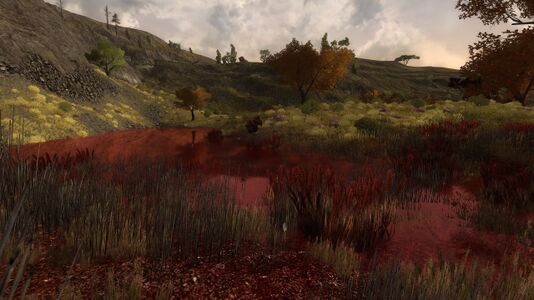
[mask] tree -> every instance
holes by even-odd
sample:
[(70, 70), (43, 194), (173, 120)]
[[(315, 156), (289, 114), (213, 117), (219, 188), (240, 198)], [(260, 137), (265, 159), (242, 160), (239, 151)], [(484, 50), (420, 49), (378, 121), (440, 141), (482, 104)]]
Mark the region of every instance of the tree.
[(218, 48), (216, 51), (216, 62), (219, 64), (223, 63), (222, 62), (222, 56)]
[[(529, 27), (521, 31), (505, 31), (503, 36), (487, 33), (479, 33), (479, 41), (469, 47), (470, 56), (469, 60), (461, 69), (462, 74), (468, 77), (469, 81), (478, 82), (476, 89), (487, 97), (501, 97), (504, 88), (506, 97), (512, 98), (526, 105), (526, 100), (532, 92), (534, 67), (532, 51), (534, 47), (534, 28)], [(458, 0), (456, 7), (461, 11), (460, 18), (463, 19), (477, 17), (486, 25), (493, 25), (510, 22), (514, 25), (534, 25), (534, 1), (530, 0)]]
[(350, 41), (348, 37), (344, 37), (346, 38), (344, 39), (340, 41), (339, 40), (338, 46), (343, 47), (348, 47), (350, 45)]
[(260, 60), (262, 63), (266, 63), (266, 62), (270, 55), (271, 55), (270, 50), (266, 49), (262, 50), (260, 50)]
[(230, 63), (236, 63), (237, 61), (237, 53), (234, 45), (232, 44), (231, 43), (230, 58), (229, 56)]
[(460, 19), (464, 19), (473, 17), (477, 17), (486, 25), (494, 25), (496, 24), (512, 22), (512, 25), (525, 25), (534, 24), (534, 1), (530, 0), (458, 0), (456, 7), (461, 11)]
[(170, 40), (169, 39), (169, 43), (168, 43), (170, 48), (175, 49), (173, 50), (181, 51), (181, 45), (180, 43), (176, 43)]
[(121, 49), (113, 46), (108, 40), (102, 38), (97, 45), (97, 47), (90, 52), (85, 54), (87, 59), (94, 64), (103, 68), (107, 76), (111, 76), (110, 75), (112, 71), (125, 65), (126, 61), (124, 60), (124, 56), (125, 52)]
[(222, 60), (223, 64), (229, 64), (230, 62), (230, 60), (231, 56), (229, 52), (228, 51), (225, 55), (225, 56), (222, 57)]
[(326, 32), (322, 38), (321, 43), (321, 53), (323, 53), (323, 52), (331, 49), (328, 39), (328, 35)]
[(192, 55), (193, 53), (193, 51), (191, 47), (190, 46), (189, 51)]
[(182, 103), (175, 102), (175, 105), (179, 107), (184, 107), (190, 110), (191, 114), (191, 120), (194, 121), (195, 119), (195, 115), (194, 111), (204, 108), (207, 103), (207, 101), (211, 98), (211, 94), (201, 87), (198, 86), (194, 88), (184, 88), (180, 90), (177, 90), (175, 94), (178, 99), (182, 100)]
[(420, 59), (420, 57), (415, 55), (402, 55), (394, 60), (396, 61), (394, 62), (403, 63), (404, 65), (408, 65), (409, 61), (415, 59)]
[(64, 1), (62, 0), (58, 0), (57, 3), (57, 5), (60, 10), (60, 15), (63, 20), (64, 17), (63, 13), (64, 5)]
[(249, 61), (247, 60), (242, 56), (239, 57), (239, 62), (242, 63), (246, 63)]
[(105, 8), (104, 12), (105, 10), (106, 21), (106, 25), (109, 30), (109, 18), (110, 14), (107, 4)]
[(121, 23), (119, 18), (117, 14), (118, 13), (114, 13), (112, 17), (112, 23), (116, 24), (115, 25), (116, 36), (118, 36), (118, 25), (120, 25), (120, 23)]
[(334, 88), (338, 81), (344, 77), (347, 71), (347, 65), (351, 62), (354, 57), (354, 53), (346, 47), (341, 47), (337, 49), (329, 49), (319, 53), (308, 40), (307, 44), (302, 44), (294, 38), (282, 51), (269, 57), (267, 62), (282, 78), (284, 82), (293, 86), (298, 92), (300, 96), (302, 104), (305, 103), (311, 90), (325, 90)]
[(469, 46), (470, 57), (468, 62), (461, 69), (461, 73), (468, 78), (474, 78), (478, 80), (478, 93), (484, 95), (489, 98), (498, 98), (504, 88), (507, 92), (507, 96), (516, 100), (525, 105), (528, 97), (534, 90), (534, 55), (532, 55), (532, 49), (534, 49), (534, 28), (528, 28), (521, 31), (517, 30), (513, 31), (506, 31), (504, 36), (488, 33), (479, 33), (480, 40), (473, 45)]

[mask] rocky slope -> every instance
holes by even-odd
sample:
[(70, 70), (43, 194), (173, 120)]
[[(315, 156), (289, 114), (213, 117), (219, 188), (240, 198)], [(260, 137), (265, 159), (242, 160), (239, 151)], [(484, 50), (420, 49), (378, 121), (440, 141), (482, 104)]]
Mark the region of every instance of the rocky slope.
[(142, 31), (119, 27), (116, 34), (114, 26), (107, 29), (106, 25), (86, 17), (65, 11), (62, 18), (56, 6), (51, 5), (41, 0), (0, 0), (0, 72), (16, 73), (62, 96), (77, 100), (97, 101), (106, 93), (117, 93), (116, 88), (109, 81), (93, 71), (94, 67), (87, 62), (84, 54), (90, 51), (100, 39), (105, 38), (125, 50), (128, 64), (113, 76), (135, 83), (141, 82), (140, 68), (149, 68), (158, 60), (202, 61), (209, 63), (209, 59), (172, 48), (160, 38)]
[[(0, 0), (0, 72), (17, 74), (47, 90), (67, 99), (96, 102), (107, 96), (115, 96), (123, 93), (120, 86), (94, 70), (95, 66), (89, 64), (84, 54), (90, 51), (100, 39), (105, 38), (126, 51), (127, 66), (114, 73), (113, 77), (125, 80), (132, 84), (145, 83), (157, 90), (164, 89), (171, 93), (177, 88), (188, 85), (203, 85), (213, 94), (212, 109), (226, 111), (255, 110), (268, 108), (274, 105), (298, 104), (298, 97), (290, 87), (281, 85), (276, 77), (265, 64), (253, 63), (240, 63), (232, 65), (217, 65), (212, 59), (174, 48), (161, 39), (149, 33), (129, 28), (119, 27), (116, 33), (115, 28), (89, 18), (65, 11), (62, 17), (57, 7), (40, 0)], [(356, 74), (349, 73), (335, 90), (311, 95), (319, 101), (336, 101), (353, 97), (360, 98), (371, 95), (381, 95), (395, 101), (417, 97), (439, 99), (460, 99), (460, 92), (447, 87), (449, 77), (457, 76), (457, 70), (438, 68), (418, 68), (408, 67), (395, 63), (358, 59)]]

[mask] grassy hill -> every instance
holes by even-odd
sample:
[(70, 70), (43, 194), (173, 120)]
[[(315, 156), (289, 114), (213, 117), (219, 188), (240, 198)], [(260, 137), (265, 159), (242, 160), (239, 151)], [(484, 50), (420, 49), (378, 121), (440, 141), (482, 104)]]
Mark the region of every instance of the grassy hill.
[[(119, 27), (116, 32), (114, 27), (67, 11), (62, 19), (57, 7), (40, 0), (22, 0), (18, 1), (0, 1), (0, 108), (3, 112), (2, 124), (9, 125), (9, 113), (13, 108), (26, 119), (25, 130), (31, 141), (99, 133), (126, 128), (188, 125), (188, 112), (174, 107), (173, 91), (183, 86), (201, 85), (214, 96), (207, 109), (212, 114), (227, 116), (270, 109), (279, 106), (299, 105), (298, 96), (291, 88), (281, 84), (278, 77), (266, 65), (259, 63), (240, 63), (229, 65), (218, 65), (213, 59), (178, 49), (152, 34), (140, 30)], [(397, 101), (417, 99), (435, 100), (442, 99), (458, 100), (461, 96), (459, 91), (448, 88), (448, 78), (459, 75), (457, 69), (408, 67), (397, 63), (356, 59), (356, 73), (349, 72), (335, 90), (311, 94), (311, 100), (320, 102), (349, 101)], [(125, 50), (127, 65), (109, 78), (87, 61), (85, 55), (103, 38)], [(214, 119), (201, 116), (196, 125), (216, 125)]]

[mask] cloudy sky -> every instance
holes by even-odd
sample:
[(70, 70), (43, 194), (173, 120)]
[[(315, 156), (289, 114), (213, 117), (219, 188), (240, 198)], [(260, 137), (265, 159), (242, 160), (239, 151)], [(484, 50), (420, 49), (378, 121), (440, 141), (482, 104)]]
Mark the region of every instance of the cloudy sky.
[[(331, 39), (351, 38), (351, 46), (359, 57), (382, 60), (391, 60), (402, 54), (415, 54), (422, 57), (412, 65), (426, 65), (458, 68), (466, 61), (468, 54), (467, 46), (475, 41), (478, 31), (502, 31), (505, 27), (485, 27), (477, 20), (459, 20), (455, 6), (456, 0), (63, 0), (68, 10), (103, 21), (105, 17), (103, 10), (107, 3), (112, 12), (117, 12), (122, 21), (122, 25), (142, 29), (155, 34), (164, 39), (180, 43), (186, 48), (190, 47), (197, 53), (213, 57), (217, 48), (224, 52), (229, 51), (230, 42), (235, 45), (239, 54), (252, 61), (258, 61), (260, 49), (269, 49), (273, 52), (281, 49), (294, 37), (303, 41), (311, 40), (317, 46), (322, 35), (327, 31)], [(53, 4), (57, 0), (45, 0)]]

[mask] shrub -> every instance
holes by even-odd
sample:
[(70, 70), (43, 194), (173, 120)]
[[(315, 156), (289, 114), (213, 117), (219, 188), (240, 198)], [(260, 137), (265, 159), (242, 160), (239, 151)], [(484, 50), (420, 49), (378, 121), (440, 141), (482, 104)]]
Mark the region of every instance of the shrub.
[(331, 105), (331, 107), (332, 111), (336, 112), (340, 112), (344, 110), (344, 104), (340, 102), (337, 102)]
[(355, 122), (354, 126), (360, 130), (372, 135), (376, 135), (381, 133), (389, 124), (385, 120), (379, 119), (375, 119), (367, 117), (363, 117)]
[(426, 105), (426, 101), (421, 98), (417, 97), (410, 101), (410, 104), (416, 108), (420, 108)]
[(476, 96), (472, 96), (467, 99), (467, 101), (473, 103), (477, 106), (486, 106), (490, 104), (490, 100), (486, 97), (483, 95), (478, 95)]
[(256, 133), (263, 124), (263, 122), (260, 117), (261, 116), (256, 116), (255, 118), (248, 120), (245, 126), (248, 132), (249, 133), (251, 134)]
[(71, 103), (64, 101), (58, 104), (59, 109), (67, 113), (72, 111), (73, 107)]
[[(285, 216), (278, 216), (276, 220), (285, 219), (294, 216), (297, 228), (309, 241), (329, 240), (334, 247), (343, 242), (358, 250), (364, 250), (372, 248), (389, 237), (389, 226), (393, 220), (395, 210), (390, 191), (392, 177), (390, 173), (387, 180), (377, 177), (370, 173), (366, 176), (358, 178), (351, 183), (346, 183), (328, 168), (318, 167), (313, 169), (296, 168), (286, 169), (280, 168), (277, 174), (271, 176), (272, 198), (270, 203), (276, 207), (285, 207), (290, 209)], [(288, 201), (292, 205), (282, 204)], [(270, 211), (281, 211), (274, 209)]]
[(307, 101), (302, 105), (301, 104), (300, 109), (303, 113), (308, 114), (312, 114), (319, 111), (321, 108), (321, 106), (319, 102), (317, 101), (312, 99)]
[(207, 139), (209, 143), (218, 144), (222, 142), (224, 137), (222, 131), (219, 129), (216, 129), (209, 131), (207, 135)]

